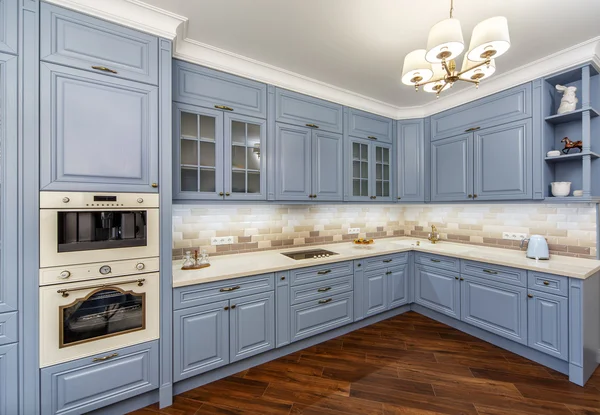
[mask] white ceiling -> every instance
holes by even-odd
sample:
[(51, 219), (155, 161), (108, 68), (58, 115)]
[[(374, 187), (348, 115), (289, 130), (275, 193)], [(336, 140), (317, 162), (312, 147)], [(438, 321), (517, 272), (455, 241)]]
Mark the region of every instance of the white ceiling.
[[(414, 49), (426, 47), (428, 31), (432, 25), (448, 16), (450, 0), (143, 0), (143, 2), (188, 18), (187, 38), (222, 49), (399, 107), (419, 106), (436, 98), (421, 91), (417, 95), (412, 88), (402, 85), (400, 80), (404, 56)], [(455, 0), (454, 16), (460, 19), (467, 47), (473, 27), (482, 19), (502, 14), (508, 18), (512, 47), (506, 54), (497, 60), (497, 74), (501, 74), (571, 46), (600, 35), (600, 0)], [(451, 93), (461, 88), (456, 86)]]

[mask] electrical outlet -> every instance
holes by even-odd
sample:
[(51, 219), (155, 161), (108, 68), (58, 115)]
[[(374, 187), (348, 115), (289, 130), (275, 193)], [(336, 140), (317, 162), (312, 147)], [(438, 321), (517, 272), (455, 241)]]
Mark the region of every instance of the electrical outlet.
[(212, 237), (211, 240), (211, 245), (215, 246), (216, 245), (222, 245), (233, 244), (234, 242), (234, 236), (225, 236), (221, 237)]
[(360, 232), (360, 228), (348, 228), (348, 234), (359, 234)]
[(517, 240), (519, 241), (523, 239), (527, 238), (527, 234), (523, 233), (509, 232), (503, 232), (503, 239), (510, 240)]

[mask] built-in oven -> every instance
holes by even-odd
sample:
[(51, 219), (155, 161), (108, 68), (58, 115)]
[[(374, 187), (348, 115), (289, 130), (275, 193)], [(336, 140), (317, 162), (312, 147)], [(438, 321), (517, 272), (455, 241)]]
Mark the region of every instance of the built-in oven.
[(158, 194), (60, 192), (59, 192), (40, 192), (40, 268), (56, 267), (60, 266), (146, 258), (159, 256), (159, 208)]
[(40, 368), (100, 353), (106, 352), (159, 338), (159, 291), (160, 281), (158, 272), (137, 275), (127, 275), (108, 278), (96, 278), (92, 280), (40, 287)]

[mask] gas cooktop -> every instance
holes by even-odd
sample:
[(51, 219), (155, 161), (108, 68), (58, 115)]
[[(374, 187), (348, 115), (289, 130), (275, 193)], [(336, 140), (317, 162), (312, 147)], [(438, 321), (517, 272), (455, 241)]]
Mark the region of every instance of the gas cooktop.
[(325, 258), (333, 255), (337, 255), (338, 253), (322, 249), (312, 249), (314, 250), (298, 251), (283, 253), (281, 254), (295, 260), (312, 259), (316, 259)]

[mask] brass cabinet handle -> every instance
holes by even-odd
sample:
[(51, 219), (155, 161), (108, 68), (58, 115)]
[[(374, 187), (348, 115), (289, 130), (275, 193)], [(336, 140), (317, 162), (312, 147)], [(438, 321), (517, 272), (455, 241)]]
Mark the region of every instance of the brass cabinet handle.
[(117, 74), (118, 72), (109, 68), (102, 66), (92, 66), (92, 70), (93, 69), (97, 70), (114, 74)]
[(332, 289), (330, 288), (332, 287), (327, 287), (323, 288), (320, 288), (316, 291), (321, 292), (326, 292)]
[(105, 356), (93, 359), (93, 362), (100, 362), (108, 360), (114, 358), (118, 356), (118, 353), (112, 353), (112, 354)]
[(471, 194), (466, 195), (469, 197), (467, 198), (473, 198), (473, 195)]
[(132, 280), (121, 282), (114, 284), (103, 284), (87, 286), (78, 288), (64, 289), (57, 290), (57, 293), (61, 294), (63, 298), (64, 297), (68, 297), (70, 292), (74, 291), (78, 291), (90, 289), (101, 288), (113, 287), (116, 285), (122, 285), (135, 283), (139, 286), (143, 286), (146, 279), (135, 279), (137, 280)]
[(357, 267), (361, 267), (362, 265), (363, 264), (359, 263), (358, 262)]
[(217, 109), (220, 109), (230, 111), (234, 111), (233, 108), (227, 106), (221, 105), (217, 105), (213, 106)]
[(391, 271), (387, 271), (385, 274), (385, 275), (389, 275), (393, 273)]
[(316, 200), (317, 196), (316, 194), (312, 196), (314, 197), (312, 198), (315, 198)]
[(397, 197), (398, 200), (401, 200), (401, 197)]
[(392, 259), (386, 259), (381, 262), (388, 263), (392, 262)]
[(435, 259), (430, 259), (431, 263), (432, 262), (438, 263), (442, 261), (441, 260)]
[(466, 132), (470, 132), (479, 130), (482, 127), (476, 126), (478, 127), (473, 127), (466, 130), (464, 131)]
[(281, 276), (280, 279), (282, 281), (286, 280), (285, 279), (285, 276)]
[(547, 281), (543, 281), (543, 284), (547, 286), (549, 285), (549, 282)]
[(317, 272), (318, 275), (324, 275), (330, 273), (331, 271), (329, 268), (328, 270), (324, 270), (320, 271)]
[(317, 128), (318, 130), (319, 126), (318, 125), (312, 124), (306, 124), (306, 126), (312, 128)]
[(491, 270), (487, 269), (483, 269), (483, 272), (494, 275), (498, 274), (498, 272), (496, 271)]
[(221, 287), (220, 292), (228, 292), (236, 290), (242, 288), (239, 285), (238, 286), (222, 288)]
[(533, 295), (529, 294), (526, 296), (529, 298), (533, 298)]
[(231, 193), (227, 192), (226, 191), (225, 196), (230, 196), (230, 194)]
[(320, 299), (319, 304), (324, 304), (332, 301), (332, 298), (327, 298), (329, 299), (321, 300)]
[(219, 196), (224, 196), (224, 192), (219, 192)]
[(461, 276), (460, 281), (464, 281), (464, 277), (463, 279)]
[(158, 184), (156, 183), (152, 183), (151, 186), (153, 188), (157, 188), (158, 186)]
[(459, 277), (455, 277), (456, 280), (459, 280)]
[(229, 310), (229, 306), (225, 306), (224, 309), (225, 311)]
[(378, 197), (375, 196), (370, 196), (370, 199), (374, 200)]
[(477, 193), (476, 195), (475, 193), (473, 196), (474, 199), (478, 197)]
[(235, 303), (233, 306), (232, 304), (230, 308), (232, 309), (235, 309), (236, 307)]
[(373, 136), (369, 136), (366, 138), (373, 140), (377, 140), (377, 137)]

